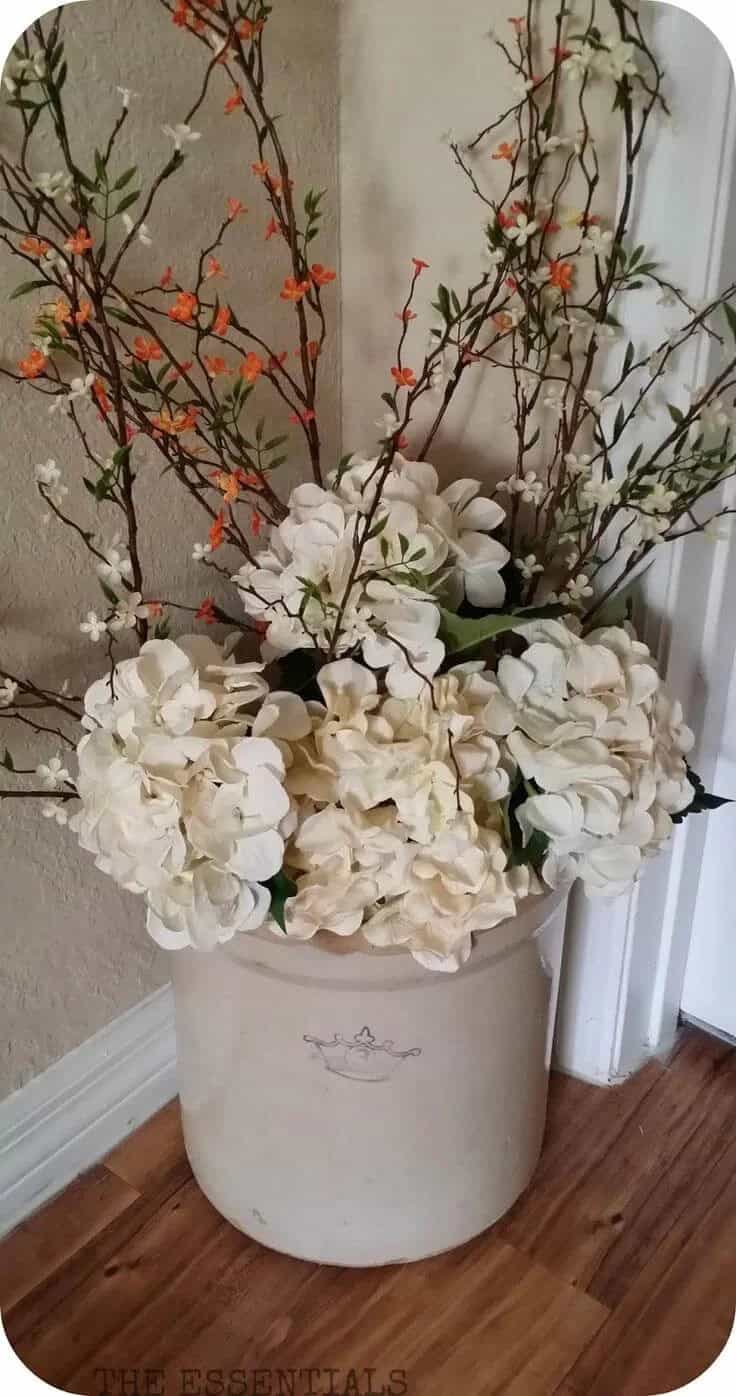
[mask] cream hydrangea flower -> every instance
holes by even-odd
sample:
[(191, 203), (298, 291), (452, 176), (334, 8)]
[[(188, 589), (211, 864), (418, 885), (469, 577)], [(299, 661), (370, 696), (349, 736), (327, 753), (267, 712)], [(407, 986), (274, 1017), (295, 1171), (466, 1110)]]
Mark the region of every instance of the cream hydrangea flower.
[(694, 797), (684, 757), (693, 742), (678, 705), (672, 705), (664, 693), (648, 648), (626, 628), (607, 627), (582, 638), (572, 628), (555, 621), (540, 621), (519, 629), (531, 643), (519, 659), (507, 657), (499, 665), (498, 690), (485, 713), (491, 729), (502, 735), (523, 776), (535, 789), (517, 810), (517, 818), (527, 841), (536, 831), (548, 840), (549, 856), (543, 871), (548, 882), (580, 876), (590, 895), (617, 895), (638, 876), (644, 858), (660, 848), (671, 832), (671, 815), (684, 810)]
[[(292, 802), (285, 788), (285, 730), (306, 734), (312, 725), (305, 706), (293, 695), (270, 695), (258, 664), (225, 663), (221, 649), (204, 637), (186, 637), (180, 641), (156, 640), (144, 644), (139, 657), (121, 662), (110, 676), (93, 684), (86, 695), (84, 724), (88, 730), (79, 745), (77, 789), (82, 805), (71, 821), (83, 848), (94, 854), (96, 865), (127, 889), (147, 897), (149, 934), (167, 949), (188, 945), (205, 949), (264, 923), (271, 899), (264, 885), (282, 866), (285, 843), (294, 826)], [(245, 709), (269, 696), (259, 715), (261, 732), (271, 730), (275, 738), (252, 734), (255, 722)]]
[(360, 649), (368, 667), (386, 671), (387, 690), (398, 697), (414, 697), (441, 665), (445, 651), (438, 635), (440, 625), (439, 598), (456, 605), (465, 597), (477, 606), (501, 606), (506, 591), (500, 574), (510, 557), (507, 549), (490, 535), (506, 517), (499, 504), (481, 497), (479, 482), (461, 479), (440, 493), (437, 472), (425, 462), (408, 462), (398, 455), (388, 470), (376, 459), (353, 458), (343, 473), (332, 478), (329, 490), (308, 482), (292, 491), (286, 518), (269, 531), (262, 551), (233, 578), (248, 614), (268, 625), (263, 656), (271, 659), (300, 648), (313, 648), (339, 656)]

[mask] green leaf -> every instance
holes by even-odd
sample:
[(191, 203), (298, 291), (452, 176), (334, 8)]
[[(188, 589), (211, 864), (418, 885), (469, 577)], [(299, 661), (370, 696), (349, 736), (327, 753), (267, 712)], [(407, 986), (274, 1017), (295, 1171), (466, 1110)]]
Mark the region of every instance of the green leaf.
[(104, 159), (101, 153), (98, 149), (95, 149), (94, 154), (94, 161), (96, 174), (98, 182), (106, 182), (106, 167)]
[(20, 284), (9, 296), (9, 300), (13, 300), (21, 297), (36, 289), (48, 287), (48, 281), (41, 279), (34, 279)]
[(445, 645), (448, 657), (455, 659), (459, 656), (473, 652), (485, 643), (513, 630), (520, 625), (535, 619), (551, 619), (568, 614), (565, 607), (556, 603), (550, 605), (523, 609), (516, 612), (497, 613), (477, 618), (464, 618), (444, 609), (440, 609), (441, 621), (439, 636)]
[(729, 303), (725, 302), (723, 307), (729, 326), (734, 337), (736, 340), (736, 311)]
[(113, 217), (125, 211), (135, 203), (141, 195), (139, 190), (125, 195), (114, 211)]
[(126, 170), (118, 179), (113, 186), (113, 191), (117, 192), (123, 189), (130, 181), (137, 172), (137, 167), (133, 166)]
[(14, 772), (15, 768), (13, 760), (10, 752), (6, 747), (1, 764), (7, 771)]
[(716, 796), (708, 793), (701, 778), (688, 766), (687, 770), (688, 778), (694, 790), (693, 800), (684, 810), (671, 816), (674, 824), (682, 823), (690, 814), (705, 813), (720, 808), (727, 804), (734, 803), (730, 799)]
[(264, 883), (271, 895), (271, 904), (270, 913), (281, 929), (285, 931), (285, 903), (297, 894), (297, 886), (282, 869), (273, 877)]

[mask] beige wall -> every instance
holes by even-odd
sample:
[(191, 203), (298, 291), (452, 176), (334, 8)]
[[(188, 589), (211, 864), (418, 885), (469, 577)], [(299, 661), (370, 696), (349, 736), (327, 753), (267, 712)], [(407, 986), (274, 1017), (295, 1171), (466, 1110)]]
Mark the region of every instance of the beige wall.
[[(374, 449), (378, 433), (373, 422), (385, 411), (379, 395), (390, 388), (399, 326), (392, 314), (405, 303), (413, 255), (429, 262), (414, 309), (421, 313), (412, 326), (404, 358), (412, 367), (422, 363), (430, 327), (438, 318), (430, 307), (440, 281), (462, 293), (478, 278), (488, 211), (475, 195), (443, 139), (450, 130), (462, 144), (517, 100), (510, 85), (511, 70), (488, 34), (492, 26), (507, 43), (514, 37), (507, 16), (527, 10), (506, 0), (465, 0), (453, 5), (427, 4), (425, 0), (343, 0), (341, 64), (341, 233), (343, 313), (343, 449)], [(514, 460), (515, 438), (506, 419), (511, 406), (506, 371), (475, 368), (468, 372), (432, 451), (432, 460), (450, 477), (468, 473), (487, 480), (506, 472)], [(590, 104), (598, 132), (601, 164), (612, 176), (596, 207), (603, 212), (615, 202), (618, 141), (610, 115), (610, 88), (606, 88), (599, 105)], [(487, 194), (504, 186), (487, 181), (496, 170), (489, 153), (508, 130), (486, 143), (474, 167)], [(538, 0), (537, 13), (544, 30), (542, 65), (549, 62), (557, 4)], [(419, 425), (433, 420), (439, 402), (424, 400), (409, 439), (417, 449), (424, 438)], [(564, 129), (577, 128), (572, 85), (564, 97), (569, 110)], [(603, 0), (600, 23), (604, 31), (613, 27)], [(575, 203), (575, 190), (564, 202)]]
[[(16, 801), (0, 804), (0, 1097), (18, 1087), (167, 979), (165, 957), (145, 937), (141, 901), (118, 890), (77, 849), (73, 836), (41, 818), (37, 806)], [(101, 669), (105, 656), (78, 633), (79, 619), (102, 599), (87, 554), (60, 525), (40, 528), (41, 506), (32, 483), (34, 463), (53, 455), (64, 471), (81, 514), (94, 526), (94, 516), (78, 478), (83, 474), (75, 437), (59, 416), (48, 418), (43, 399), (0, 380), (0, 653), (2, 665), (55, 687), (68, 677), (76, 692)], [(68, 7), (65, 19), (69, 65), (78, 79), (67, 88), (75, 146), (83, 163), (119, 109), (118, 83), (138, 93), (119, 153), (120, 169), (138, 161), (147, 174), (159, 167), (171, 148), (160, 126), (182, 120), (201, 82), (201, 56), (191, 40), (174, 27), (156, 0), (88, 0)], [(226, 295), (286, 348), (294, 348), (293, 314), (277, 300), (285, 270), (275, 240), (264, 250), (265, 206), (249, 165), (255, 156), (245, 135), (236, 141), (236, 117), (224, 122), (219, 94), (193, 124), (204, 134), (182, 175), (170, 181), (149, 222), (156, 246), (140, 252), (130, 274), (130, 285), (150, 284), (170, 261), (185, 279), (208, 229), (216, 226), (227, 195), (241, 196), (250, 206), (249, 218), (239, 220), (221, 258), (229, 273)], [(336, 189), (337, 0), (279, 0), (273, 20), (274, 106), (282, 114), (298, 183)], [(143, 519), (143, 552), (150, 595), (167, 595), (191, 603), (211, 589), (211, 574), (198, 574), (190, 558), (192, 543), (206, 533), (206, 520), (168, 474), (162, 481), (153, 448), (138, 450)], [(6, 304), (10, 289), (29, 276), (0, 248), (0, 295), (3, 303), (2, 362), (14, 362), (26, 345), (32, 299)], [(323, 419), (328, 457), (338, 458), (336, 338), (324, 366)], [(334, 264), (338, 253), (334, 196), (319, 257)], [(14, 146), (14, 113), (0, 106), (0, 141)], [(24, 765), (30, 752), (0, 723), (0, 747), (7, 742)], [(59, 168), (51, 147), (37, 169)], [(262, 398), (263, 410), (282, 412), (268, 393)], [(41, 750), (52, 755), (56, 745), (43, 739)], [(225, 80), (216, 89), (225, 102)]]

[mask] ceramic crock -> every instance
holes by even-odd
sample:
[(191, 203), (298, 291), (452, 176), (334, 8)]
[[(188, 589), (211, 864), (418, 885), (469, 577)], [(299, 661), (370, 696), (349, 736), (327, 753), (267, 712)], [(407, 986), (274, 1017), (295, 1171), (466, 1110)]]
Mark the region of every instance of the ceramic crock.
[(538, 1161), (545, 1123), (549, 1063), (567, 899), (558, 894), (528, 899), (517, 917), (476, 936), (471, 960), (455, 975), (425, 970), (403, 950), (378, 951), (327, 935), (307, 944), (282, 941), (269, 933), (243, 935), (207, 954), (188, 949), (171, 956), (176, 1008), (179, 1083), (186, 1149), (197, 1181), (214, 1206), (237, 1227), (266, 1246), (307, 1260), (343, 1266), (371, 1266), (412, 1261), (447, 1250), (475, 1237), (501, 1216), (528, 1185)]

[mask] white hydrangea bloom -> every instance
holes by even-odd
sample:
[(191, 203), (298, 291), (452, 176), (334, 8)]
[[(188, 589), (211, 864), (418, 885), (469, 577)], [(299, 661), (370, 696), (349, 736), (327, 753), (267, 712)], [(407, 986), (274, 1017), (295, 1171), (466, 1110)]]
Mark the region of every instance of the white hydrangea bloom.
[(297, 895), (286, 904), (286, 933), (307, 940), (323, 929), (339, 935), (361, 934), (374, 945), (403, 945), (422, 963), (434, 969), (457, 969), (469, 953), (471, 933), (515, 914), (515, 898), (530, 891), (529, 874), (509, 872), (497, 804), (509, 794), (510, 783), (499, 744), (489, 733), (484, 710), (495, 689), (481, 662), (460, 666), (411, 697), (380, 696), (375, 675), (351, 659), (325, 666), (317, 677), (325, 705), (311, 704), (311, 729), (306, 740), (293, 742), (293, 763), (286, 776), (287, 789), (300, 803), (300, 824), (287, 849), (286, 865), (297, 882)]
[(503, 737), (525, 780), (537, 788), (516, 811), (518, 820), (527, 840), (537, 831), (549, 841), (549, 856), (543, 872), (550, 882), (579, 875), (590, 895), (617, 895), (638, 876), (644, 857), (658, 850), (671, 832), (671, 816), (687, 808), (694, 796), (684, 757), (693, 744), (692, 733), (683, 725), (681, 709), (665, 697), (649, 649), (626, 628), (608, 627), (581, 638), (572, 627), (556, 621), (538, 621), (519, 628), (529, 643), (521, 658), (504, 657), (499, 664), (496, 695), (485, 711), (490, 730)]
[(271, 899), (263, 884), (281, 869), (285, 842), (294, 825), (291, 799), (285, 789), (284, 740), (253, 734), (254, 720), (244, 709), (269, 696), (261, 714), (270, 712), (270, 730), (277, 733), (280, 698), (285, 697), (294, 730), (303, 735), (312, 726), (305, 707), (294, 695), (270, 695), (258, 664), (225, 663), (221, 649), (204, 637), (188, 637), (177, 642), (156, 639), (145, 644), (138, 657), (117, 664), (112, 684), (109, 676), (92, 685), (86, 696), (83, 725), (88, 729), (79, 746), (77, 788), (82, 804), (70, 822), (99, 868), (129, 890), (146, 896), (150, 935), (167, 949), (191, 944), (203, 950), (264, 923)]
[[(398, 455), (387, 472), (377, 461), (355, 457), (328, 490), (311, 483), (298, 486), (291, 495), (287, 517), (270, 531), (256, 561), (245, 565), (234, 578), (248, 614), (268, 624), (264, 656), (270, 658), (306, 647), (343, 655), (360, 647), (367, 665), (387, 671), (387, 689), (397, 696), (414, 697), (444, 659), (444, 647), (437, 637), (440, 621), (438, 601), (458, 605), (464, 595), (475, 606), (502, 606), (506, 591), (500, 574), (510, 557), (507, 549), (490, 535), (506, 517), (500, 505), (481, 496), (479, 482), (461, 479), (440, 493), (436, 470), (425, 462), (408, 462)], [(369, 511), (373, 520), (356, 565), (356, 541), (363, 538)], [(380, 503), (375, 508), (376, 490), (383, 481)]]

